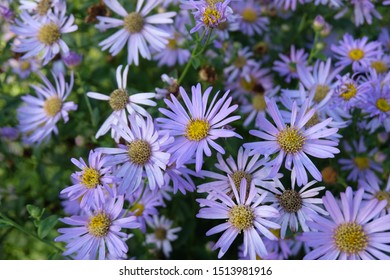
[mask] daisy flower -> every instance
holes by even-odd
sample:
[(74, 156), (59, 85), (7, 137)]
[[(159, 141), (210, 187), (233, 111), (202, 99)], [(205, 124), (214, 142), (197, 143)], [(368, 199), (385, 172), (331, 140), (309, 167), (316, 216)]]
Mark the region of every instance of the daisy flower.
[(325, 207), (330, 216), (326, 218), (318, 216), (307, 224), (314, 231), (308, 232), (304, 232), (302, 238), (309, 246), (313, 248), (303, 259), (321, 259), (332, 260), (339, 259), (343, 260), (350, 259), (354, 260), (359, 259), (389, 259), (390, 247), (390, 215), (386, 215), (379, 218), (375, 218), (387, 206), (387, 201), (380, 201), (376, 200), (366, 201), (361, 201), (364, 194), (363, 188), (353, 193), (351, 186), (344, 192), (340, 194), (341, 202), (337, 201), (331, 192), (327, 191), (323, 199)]
[(375, 172), (382, 173), (383, 169), (381, 165), (377, 163), (373, 160), (374, 156), (378, 150), (378, 148), (375, 148), (370, 151), (369, 152), (364, 142), (364, 138), (360, 136), (359, 142), (355, 140), (352, 143), (352, 147), (348, 142), (344, 142), (344, 146), (346, 153), (350, 155), (350, 159), (343, 158), (338, 160), (341, 166), (341, 170), (350, 171), (347, 180), (351, 181), (356, 182), (361, 179), (363, 179), (370, 175), (373, 179), (374, 178), (378, 183), (379, 179)]
[(165, 185), (168, 186), (172, 185), (173, 189), (173, 193), (175, 194), (179, 191), (183, 194), (185, 195), (188, 190), (188, 192), (192, 192), (194, 191), (196, 187), (191, 177), (192, 176), (200, 177), (198, 176), (201, 176), (185, 166), (182, 166), (178, 168), (174, 164), (167, 166), (167, 167), (165, 171), (164, 178)]
[(107, 194), (114, 198), (114, 184), (117, 180), (111, 173), (111, 168), (104, 168), (103, 166), (107, 160), (99, 152), (90, 151), (88, 159), (88, 164), (81, 158), (78, 160), (74, 158), (71, 159), (72, 163), (82, 170), (75, 172), (71, 175), (74, 183), (73, 185), (62, 190), (60, 194), (66, 194), (70, 200), (76, 200), (80, 199), (80, 208), (91, 208), (96, 203), (104, 203)]
[(160, 99), (169, 98), (172, 93), (175, 97), (176, 96), (179, 94), (179, 87), (177, 79), (169, 76), (167, 74), (163, 74), (161, 77), (162, 81), (166, 84), (167, 84), (165, 88), (155, 88), (156, 94), (155, 98), (158, 99)]
[(299, 1), (300, 4), (304, 4), (305, 2), (305, 0), (276, 0), (274, 1), (273, 1), (275, 6), (278, 8), (285, 9), (283, 10), (288, 10), (290, 9), (294, 11), (296, 8)]
[(353, 76), (351, 78), (350, 73), (348, 73), (342, 76), (338, 75), (336, 78), (338, 79), (336, 88), (334, 89), (334, 93), (332, 96), (332, 105), (342, 108), (344, 110), (349, 111), (354, 108), (361, 106), (361, 103), (364, 103), (364, 100), (360, 84), (359, 83), (359, 77), (356, 81)]
[[(202, 207), (196, 217), (207, 219), (222, 219), (226, 221), (218, 225), (206, 232), (207, 236), (225, 231), (214, 246), (213, 250), (220, 248), (218, 258), (221, 258), (227, 251), (233, 242), (240, 233), (243, 233), (243, 256), (249, 256), (250, 259), (256, 259), (256, 255), (262, 257), (268, 254), (267, 250), (262, 239), (262, 235), (269, 239), (273, 240), (277, 238), (270, 232), (269, 228), (277, 229), (281, 227), (268, 219), (277, 217), (279, 214), (277, 210), (271, 206), (261, 205), (267, 194), (265, 191), (260, 197), (253, 182), (252, 181), (247, 192), (247, 183), (245, 179), (240, 182), (239, 193), (236, 187), (232, 188), (234, 195), (234, 199), (223, 193), (215, 193), (216, 199), (211, 200), (207, 199), (198, 199), (197, 201)], [(234, 184), (233, 179), (230, 184)]]
[(86, 211), (85, 215), (67, 217), (59, 220), (64, 223), (73, 226), (72, 228), (61, 228), (57, 231), (62, 234), (54, 240), (57, 242), (67, 242), (66, 249), (64, 256), (72, 255), (76, 259), (121, 259), (129, 251), (125, 241), (130, 237), (126, 233), (122, 232), (122, 228), (134, 229), (139, 227), (135, 216), (129, 216), (122, 218), (123, 207), (124, 199), (122, 195), (115, 199), (110, 198), (104, 203), (96, 205), (93, 209)]
[(380, 42), (385, 51), (389, 52), (390, 50), (390, 36), (389, 32), (387, 28), (382, 28), (377, 41)]
[(243, 146), (252, 150), (251, 154), (260, 154), (267, 157), (276, 153), (276, 157), (268, 163), (272, 168), (269, 177), (274, 177), (279, 170), (285, 158), (285, 167), (290, 170), (294, 164), (297, 176), (297, 186), (307, 185), (308, 181), (306, 168), (316, 181), (322, 181), (321, 173), (306, 154), (319, 158), (331, 158), (340, 151), (335, 147), (338, 143), (328, 138), (338, 132), (338, 128), (327, 128), (333, 119), (329, 118), (307, 129), (305, 128), (305, 124), (312, 118), (315, 113), (314, 109), (308, 110), (308, 100), (299, 109), (295, 101), (292, 107), (289, 125), (286, 125), (275, 102), (271, 100), (267, 104), (267, 111), (274, 121), (277, 127), (273, 125), (263, 116), (259, 116), (259, 126), (261, 130), (251, 130), (249, 133), (266, 141), (247, 143)]
[(198, 84), (192, 87), (192, 100), (190, 100), (188, 95), (184, 88), (180, 87), (180, 94), (186, 106), (187, 112), (179, 102), (175, 96), (171, 95), (172, 101), (165, 99), (164, 100), (170, 110), (163, 108), (159, 109), (161, 113), (169, 118), (158, 118), (157, 121), (163, 132), (168, 133), (175, 137), (175, 141), (170, 146), (167, 151), (172, 154), (171, 159), (171, 163), (175, 162), (176, 166), (180, 167), (192, 159), (195, 154), (196, 160), (196, 173), (201, 170), (203, 163), (203, 153), (209, 157), (212, 155), (209, 145), (224, 155), (225, 149), (214, 141), (221, 137), (242, 137), (233, 131), (223, 127), (226, 125), (240, 118), (240, 116), (233, 116), (229, 117), (227, 116), (237, 109), (238, 105), (230, 106), (232, 99), (229, 95), (228, 90), (220, 99), (218, 91), (208, 106), (208, 100), (213, 87), (209, 87), (203, 94), (200, 86), (202, 85)]
[(61, 52), (65, 54), (69, 52), (69, 48), (63, 39), (61, 38), (63, 34), (74, 32), (78, 29), (76, 25), (74, 25), (74, 18), (73, 14), (68, 17), (65, 16), (65, 9), (56, 14), (50, 13), (48, 16), (38, 20), (31, 17), (27, 12), (23, 11), (20, 15), (21, 20), (17, 19), (15, 21), (15, 25), (11, 26), (11, 31), (17, 35), (21, 42), (20, 44), (14, 45), (13, 50), (16, 52), (25, 53), (21, 59), (25, 59), (33, 57), (38, 57), (43, 60), (43, 65), (45, 65)]
[(360, 26), (366, 22), (369, 24), (372, 24), (372, 18), (373, 16), (377, 18), (378, 19), (382, 19), (382, 17), (380, 13), (375, 9), (375, 5), (373, 4), (371, 0), (351, 0), (351, 4), (354, 5), (354, 21), (356, 26)]
[(31, 73), (39, 72), (38, 71), (41, 67), (40, 62), (33, 58), (29, 58), (31, 59), (9, 59), (8, 62), (9, 65), (12, 69), (13, 73), (17, 74), (21, 79), (25, 79), (30, 76)]
[(181, 227), (172, 228), (172, 221), (163, 216), (159, 217), (157, 216), (153, 216), (153, 220), (148, 223), (148, 225), (154, 232), (150, 234), (146, 234), (146, 244), (155, 244), (158, 250), (162, 250), (166, 258), (169, 258), (170, 254), (172, 250), (171, 242), (176, 240), (179, 237), (175, 234), (180, 231)]
[(173, 23), (172, 17), (176, 16), (175, 12), (160, 13), (155, 15), (147, 16), (153, 9), (163, 2), (160, 0), (137, 0), (136, 11), (127, 12), (121, 4), (116, 0), (104, 0), (104, 3), (113, 11), (123, 18), (121, 19), (113, 18), (109, 17), (97, 16), (99, 22), (96, 26), (101, 32), (111, 28), (122, 27), (121, 29), (106, 39), (99, 43), (103, 51), (109, 49), (111, 56), (116, 56), (124, 47), (127, 42), (128, 54), (128, 64), (134, 64), (138, 66), (139, 62), (139, 53), (144, 58), (151, 61), (151, 56), (150, 47), (158, 51), (164, 49), (168, 43), (168, 40), (171, 35), (158, 27), (160, 25)]
[(288, 228), (293, 232), (297, 232), (300, 227), (305, 232), (310, 230), (307, 225), (307, 221), (311, 221), (317, 212), (323, 215), (328, 215), (327, 212), (322, 209), (322, 202), (321, 198), (315, 198), (321, 190), (325, 189), (325, 187), (319, 187), (311, 188), (317, 181), (312, 181), (303, 186), (299, 191), (295, 190), (295, 186), (296, 174), (294, 168), (291, 175), (291, 188), (286, 189), (279, 180), (275, 180), (275, 185), (265, 189), (273, 194), (267, 197), (267, 202), (272, 202), (271, 206), (275, 207), (280, 212), (280, 217), (275, 220), (277, 223), (281, 225), (280, 236), (283, 240), (285, 238), (287, 229)]
[(40, 144), (41, 142), (49, 140), (52, 132), (58, 134), (57, 122), (62, 118), (66, 124), (69, 119), (68, 112), (77, 109), (77, 105), (73, 101), (65, 102), (71, 92), (73, 85), (73, 71), (71, 75), (70, 82), (66, 84), (64, 75), (61, 73), (56, 74), (52, 73), (54, 80), (55, 87), (41, 72), (39, 75), (44, 84), (30, 86), (35, 90), (37, 97), (29, 95), (21, 97), (25, 104), (20, 107), (17, 112), (19, 123), (18, 129), (19, 128), (24, 137), (24, 141), (29, 144), (35, 143)]
[(167, 135), (163, 136), (156, 130), (151, 117), (147, 117), (146, 119), (133, 117), (129, 116), (129, 122), (132, 124), (130, 128), (122, 123), (121, 127), (115, 126), (114, 127), (127, 144), (118, 144), (118, 148), (98, 148), (97, 151), (109, 155), (106, 165), (113, 166), (120, 165), (115, 172), (116, 176), (123, 178), (118, 190), (121, 195), (128, 191), (132, 193), (141, 185), (143, 172), (146, 172), (146, 176), (150, 189), (153, 190), (157, 187), (162, 187), (164, 183), (163, 170), (165, 170), (170, 158), (170, 154), (162, 150), (163, 146), (169, 144), (173, 139)]
[(359, 180), (359, 187), (363, 188), (365, 192), (363, 199), (369, 200), (376, 199), (380, 201), (384, 200), (388, 202), (385, 208), (380, 214), (380, 216), (390, 213), (390, 175), (389, 177), (386, 186), (373, 175), (372, 174), (368, 174), (365, 178)]
[(352, 69), (355, 71), (361, 68), (368, 68), (371, 64), (372, 60), (378, 56), (383, 54), (380, 43), (375, 41), (373, 42), (368, 42), (368, 38), (364, 37), (360, 39), (355, 39), (349, 34), (345, 34), (342, 39), (339, 43), (339, 45), (332, 45), (331, 50), (335, 53), (335, 57), (339, 60), (336, 64), (336, 66), (347, 66), (352, 65)]
[(47, 16), (48, 14), (52, 12), (57, 13), (62, 10), (66, 10), (66, 1), (62, 0), (20, 0), (19, 10), (27, 10), (30, 14), (33, 14), (33, 17), (40, 18)]
[(127, 78), (129, 66), (127, 64), (121, 76), (123, 66), (121, 65), (116, 68), (116, 77), (118, 88), (114, 90), (111, 94), (107, 95), (95, 92), (87, 92), (88, 97), (100, 100), (107, 101), (113, 111), (98, 130), (95, 137), (97, 138), (107, 133), (111, 128), (111, 137), (118, 143), (120, 136), (117, 130), (113, 129), (113, 126), (121, 126), (122, 123), (128, 126), (128, 117), (126, 113), (126, 109), (130, 116), (134, 115), (138, 115), (146, 117), (151, 115), (140, 105), (156, 106), (156, 103), (150, 99), (155, 97), (156, 94), (151, 92), (129, 95), (127, 88)]
[(268, 18), (261, 16), (262, 11), (260, 5), (253, 0), (249, 0), (244, 2), (235, 2), (232, 6), (234, 13), (240, 15), (238, 20), (239, 30), (244, 34), (249, 36), (253, 36), (257, 34), (260, 35), (269, 28), (267, 26), (269, 22)]
[(230, 83), (235, 81), (238, 79), (243, 78), (250, 83), (251, 78), (250, 75), (251, 69), (256, 67), (258, 63), (252, 58), (253, 54), (247, 46), (238, 50), (237, 55), (233, 51), (228, 53), (228, 59), (226, 59), (228, 66), (224, 70), (224, 74), (227, 78), (227, 82)]

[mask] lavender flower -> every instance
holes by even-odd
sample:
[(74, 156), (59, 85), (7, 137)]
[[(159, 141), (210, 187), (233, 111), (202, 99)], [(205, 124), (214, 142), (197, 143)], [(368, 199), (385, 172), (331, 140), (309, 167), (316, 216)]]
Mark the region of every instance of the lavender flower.
[(239, 2), (237, 1), (232, 3), (232, 8), (236, 14), (240, 15), (240, 18), (238, 20), (238, 27), (241, 32), (249, 36), (253, 36), (257, 34), (260, 35), (269, 28), (267, 26), (269, 22), (268, 18), (261, 16), (262, 10), (260, 5), (253, 0), (248, 0), (244, 2)]

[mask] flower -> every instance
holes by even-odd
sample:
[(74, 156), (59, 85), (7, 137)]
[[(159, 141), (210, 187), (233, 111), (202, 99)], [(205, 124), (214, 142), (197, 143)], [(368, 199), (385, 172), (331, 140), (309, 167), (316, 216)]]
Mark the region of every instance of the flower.
[(127, 89), (127, 78), (129, 66), (127, 64), (121, 76), (122, 65), (117, 67), (116, 73), (116, 77), (118, 88), (113, 91), (110, 95), (106, 95), (95, 92), (88, 92), (87, 95), (91, 98), (107, 101), (113, 111), (111, 114), (102, 125), (97, 132), (95, 137), (97, 138), (107, 133), (111, 128), (111, 136), (118, 143), (120, 136), (117, 130), (113, 129), (113, 126), (121, 126), (122, 122), (126, 127), (128, 124), (128, 117), (126, 114), (126, 109), (130, 116), (133, 115), (150, 116), (149, 114), (141, 105), (155, 106), (156, 102), (149, 100), (157, 95), (151, 92), (129, 95)]
[(224, 70), (224, 75), (227, 76), (227, 82), (230, 83), (236, 81), (237, 79), (244, 78), (247, 82), (251, 82), (251, 69), (256, 67), (258, 63), (252, 57), (253, 53), (249, 51), (249, 47), (245, 47), (238, 50), (237, 54), (232, 52), (228, 52), (229, 59), (227, 61), (228, 66)]
[(162, 136), (155, 128), (151, 117), (147, 117), (146, 119), (133, 117), (129, 116), (129, 122), (132, 124), (130, 128), (123, 124), (120, 126), (114, 126), (118, 133), (126, 142), (126, 144), (118, 144), (118, 148), (99, 148), (96, 150), (109, 155), (106, 166), (115, 166), (120, 164), (114, 174), (119, 177), (124, 177), (119, 186), (119, 194), (123, 194), (128, 191), (132, 193), (141, 185), (143, 172), (146, 172), (146, 177), (148, 181), (148, 185), (152, 191), (157, 187), (162, 187), (164, 183), (163, 170), (165, 170), (170, 158), (170, 154), (162, 150), (163, 146), (169, 144), (173, 139), (167, 135)]
[(62, 59), (64, 63), (68, 68), (72, 69), (78, 66), (82, 61), (82, 55), (79, 55), (78, 53), (71, 51), (68, 53), (63, 55)]
[(349, 73), (342, 76), (337, 75), (337, 85), (332, 96), (332, 105), (335, 106), (340, 107), (344, 110), (349, 111), (354, 108), (360, 106), (364, 101), (362, 94), (361, 86), (359, 83), (359, 77), (356, 81), (353, 76), (351, 78)]
[(171, 181), (172, 182), (173, 192), (175, 195), (179, 190), (182, 194), (186, 194), (187, 190), (189, 192), (193, 192), (196, 188), (194, 183), (190, 176), (190, 175), (199, 177), (199, 174), (195, 173), (193, 170), (189, 169), (185, 166), (182, 166), (178, 168), (173, 164), (168, 166), (167, 165), (164, 176), (164, 181), (166, 186), (170, 186)]
[(14, 45), (13, 50), (16, 52), (25, 53), (21, 59), (25, 59), (33, 57), (40, 57), (43, 61), (43, 65), (45, 65), (61, 52), (64, 53), (69, 53), (69, 48), (62, 38), (62, 34), (69, 33), (76, 31), (79, 28), (74, 24), (74, 18), (73, 14), (68, 17), (65, 16), (66, 9), (63, 9), (57, 14), (50, 13), (45, 17), (39, 20), (33, 18), (24, 10), (20, 15), (21, 21), (18, 19), (15, 20), (15, 25), (11, 26), (11, 31), (17, 35), (21, 42), (20, 44)]
[(372, 16), (374, 16), (379, 19), (383, 19), (380, 13), (375, 9), (375, 5), (369, 0), (351, 0), (351, 4), (355, 5), (354, 6), (354, 21), (356, 26), (358, 26), (364, 24), (364, 22), (367, 22), (368, 24), (372, 24)]
[[(279, 214), (277, 210), (271, 206), (261, 205), (267, 194), (265, 191), (260, 197), (253, 182), (251, 182), (248, 190), (246, 180), (244, 179), (240, 182), (239, 193), (236, 187), (232, 188), (234, 195), (233, 199), (222, 192), (217, 192), (214, 194), (216, 199), (211, 200), (207, 199), (196, 199), (202, 207), (196, 216), (197, 218), (212, 219), (224, 219), (225, 222), (214, 227), (205, 233), (207, 236), (225, 231), (213, 247), (213, 250), (220, 248), (218, 259), (224, 255), (238, 235), (243, 232), (243, 256), (249, 256), (250, 259), (255, 259), (257, 255), (261, 257), (269, 255), (262, 239), (261, 234), (267, 238), (273, 240), (277, 238), (272, 234), (268, 228), (277, 229), (281, 227), (268, 219), (277, 217)], [(234, 184), (231, 177), (229, 183)]]
[(231, 130), (224, 128), (225, 125), (240, 118), (240, 116), (236, 116), (226, 117), (231, 113), (239, 106), (237, 105), (230, 106), (232, 99), (229, 95), (229, 90), (221, 98), (217, 99), (219, 91), (208, 106), (208, 99), (212, 90), (211, 86), (202, 93), (200, 83), (192, 87), (192, 100), (190, 100), (184, 88), (180, 86), (180, 93), (186, 106), (188, 113), (178, 101), (176, 97), (171, 95), (172, 101), (165, 99), (163, 100), (172, 111), (162, 108), (159, 109), (161, 113), (169, 118), (158, 118), (157, 121), (163, 133), (168, 133), (175, 137), (175, 141), (169, 146), (167, 151), (172, 154), (171, 158), (171, 162), (175, 162), (178, 168), (189, 161), (195, 154), (196, 160), (196, 172), (199, 172), (203, 164), (203, 153), (209, 157), (212, 155), (209, 145), (224, 155), (224, 148), (214, 141), (221, 137), (240, 137), (238, 134)]
[(363, 38), (359, 39), (354, 39), (350, 34), (346, 33), (341, 41), (339, 41), (339, 45), (332, 45), (331, 50), (335, 53), (335, 57), (339, 60), (336, 64), (336, 66), (347, 66), (352, 65), (352, 69), (355, 71), (361, 68), (366, 68), (370, 67), (371, 63), (378, 55), (382, 55), (383, 52), (381, 48), (381, 44), (377, 41), (366, 43), (368, 42), (368, 38), (364, 36)]
[(62, 0), (20, 0), (20, 2), (19, 9), (28, 11), (31, 15), (32, 12), (34, 18), (40, 18), (45, 17), (50, 13), (54, 12), (54, 13), (58, 12), (62, 10), (66, 10), (66, 1)]
[(25, 79), (30, 76), (30, 74), (38, 71), (41, 66), (40, 65), (39, 61), (33, 58), (29, 58), (31, 59), (18, 59), (20, 60), (14, 59), (9, 59), (8, 61), (9, 65), (12, 69), (13, 72), (18, 75), (21, 79)]
[(72, 163), (82, 170), (75, 172), (71, 175), (74, 183), (73, 185), (62, 190), (60, 194), (66, 194), (70, 200), (76, 200), (81, 199), (80, 204), (80, 208), (90, 208), (96, 203), (104, 203), (107, 194), (114, 198), (115, 186), (112, 185), (118, 180), (111, 174), (111, 168), (102, 168), (107, 160), (107, 159), (103, 157), (101, 153), (95, 152), (92, 149), (89, 154), (88, 164), (81, 158), (78, 160), (74, 158), (71, 159)]
[(109, 198), (105, 203), (96, 205), (95, 208), (83, 215), (67, 217), (59, 220), (64, 223), (73, 226), (72, 228), (61, 228), (57, 231), (62, 234), (54, 240), (57, 242), (67, 242), (66, 249), (63, 256), (74, 255), (75, 259), (121, 259), (128, 252), (128, 247), (125, 242), (131, 236), (121, 231), (124, 228), (134, 229), (139, 227), (135, 216), (129, 216), (121, 218), (124, 200), (123, 196), (118, 196), (117, 199)]
[(279, 8), (281, 8), (285, 10), (289, 10), (290, 9), (294, 11), (296, 9), (298, 1), (300, 4), (304, 4), (305, 0), (275, 0), (274, 3), (275, 6)]
[(70, 83), (66, 83), (64, 75), (61, 73), (56, 74), (52, 72), (55, 84), (55, 87), (42, 73), (38, 73), (44, 84), (38, 85), (30, 85), (35, 90), (37, 97), (29, 95), (21, 97), (25, 104), (18, 109), (17, 112), (19, 123), (18, 127), (23, 136), (25, 142), (29, 144), (35, 143), (39, 144), (43, 141), (49, 141), (52, 132), (58, 134), (57, 122), (62, 118), (65, 123), (69, 120), (68, 113), (69, 111), (77, 109), (77, 105), (73, 101), (65, 102), (71, 92), (73, 85), (73, 71), (71, 74)]
[(359, 187), (363, 188), (365, 192), (363, 198), (364, 199), (369, 200), (376, 199), (380, 201), (384, 200), (387, 201), (387, 204), (383, 211), (380, 214), (380, 216), (390, 213), (390, 175), (389, 177), (386, 186), (373, 175), (369, 173), (366, 177), (359, 180)]
[(110, 55), (115, 56), (122, 50), (126, 43), (128, 48), (128, 64), (134, 64), (138, 66), (139, 62), (139, 53), (144, 58), (151, 60), (150, 48), (157, 50), (161, 50), (165, 48), (171, 35), (160, 28), (155, 27), (160, 25), (173, 23), (172, 17), (176, 16), (175, 12), (160, 13), (155, 15), (147, 16), (157, 5), (161, 4), (162, 0), (147, 0), (143, 7), (144, 0), (138, 0), (136, 10), (129, 13), (123, 7), (117, 0), (104, 0), (104, 3), (112, 10), (124, 19), (120, 19), (100, 16), (96, 18), (100, 21), (96, 26), (101, 32), (111, 28), (122, 27), (121, 29), (106, 39), (99, 43), (103, 51), (109, 49)]
[(293, 103), (289, 125), (286, 125), (275, 102), (271, 100), (267, 104), (267, 110), (277, 126), (276, 127), (269, 122), (264, 116), (260, 115), (258, 119), (258, 125), (261, 130), (251, 130), (249, 133), (266, 141), (247, 143), (243, 146), (252, 150), (250, 154), (260, 154), (267, 157), (277, 152), (275, 159), (267, 163), (272, 166), (269, 176), (271, 178), (276, 175), (280, 168), (285, 157), (286, 158), (285, 167), (290, 170), (294, 164), (297, 174), (297, 185), (301, 186), (308, 183), (308, 179), (305, 168), (318, 181), (322, 180), (321, 173), (306, 154), (321, 158), (331, 158), (340, 151), (336, 147), (338, 142), (332, 140), (322, 139), (320, 138), (327, 138), (335, 134), (339, 128), (326, 128), (333, 119), (329, 118), (307, 129), (304, 126), (312, 117), (315, 113), (314, 109), (308, 110), (308, 101), (304, 102), (301, 108), (298, 108), (296, 102)]
[(261, 16), (262, 10), (260, 5), (253, 0), (248, 0), (244, 2), (233, 2), (232, 7), (235, 13), (240, 15), (240, 18), (238, 19), (239, 29), (242, 33), (252, 37), (256, 34), (260, 35), (269, 28), (267, 26), (269, 22), (268, 18)]
[(379, 259), (384, 260), (389, 258), (390, 249), (389, 245), (390, 241), (390, 215), (386, 215), (379, 218), (374, 218), (386, 207), (387, 201), (372, 200), (367, 202), (361, 200), (364, 194), (363, 188), (353, 193), (351, 186), (344, 192), (340, 194), (341, 200), (340, 204), (329, 190), (323, 198), (324, 205), (330, 215), (327, 219), (319, 215), (310, 222), (307, 222), (312, 231), (303, 233), (302, 238), (309, 246), (313, 248), (303, 259), (329, 259), (333, 260), (338, 259), (344, 260), (349, 259)]
[(158, 250), (162, 249), (165, 256), (168, 258), (172, 250), (171, 243), (179, 237), (175, 234), (181, 230), (181, 227), (172, 228), (172, 221), (163, 216), (159, 217), (157, 216), (153, 216), (153, 220), (147, 223), (149, 227), (154, 230), (154, 232), (146, 235), (146, 244), (155, 244)]

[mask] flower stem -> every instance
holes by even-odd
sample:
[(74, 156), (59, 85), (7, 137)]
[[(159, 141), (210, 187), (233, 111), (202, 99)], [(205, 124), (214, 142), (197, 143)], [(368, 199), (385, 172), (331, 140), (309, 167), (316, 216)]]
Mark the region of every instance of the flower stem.
[(76, 75), (79, 82), (79, 84), (83, 91), (83, 95), (89, 112), (91, 120), (92, 126), (95, 128), (97, 124), (93, 114), (92, 107), (85, 88), (84, 83), (82, 79), (80, 74), (77, 72), (76, 71)]

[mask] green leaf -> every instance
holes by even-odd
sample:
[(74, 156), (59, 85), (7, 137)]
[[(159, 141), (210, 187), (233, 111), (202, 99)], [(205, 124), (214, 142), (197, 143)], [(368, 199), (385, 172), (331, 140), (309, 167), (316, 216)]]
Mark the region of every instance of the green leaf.
[(44, 208), (42, 209), (34, 205), (28, 204), (26, 207), (27, 210), (30, 215), (30, 216), (36, 220), (40, 220), (45, 210)]
[(52, 215), (41, 221), (38, 228), (38, 235), (41, 239), (42, 238), (46, 237), (56, 224), (57, 224), (58, 220), (58, 216), (56, 215)]
[(196, 70), (200, 65), (200, 59), (199, 59), (195, 57), (192, 59), (192, 65)]

